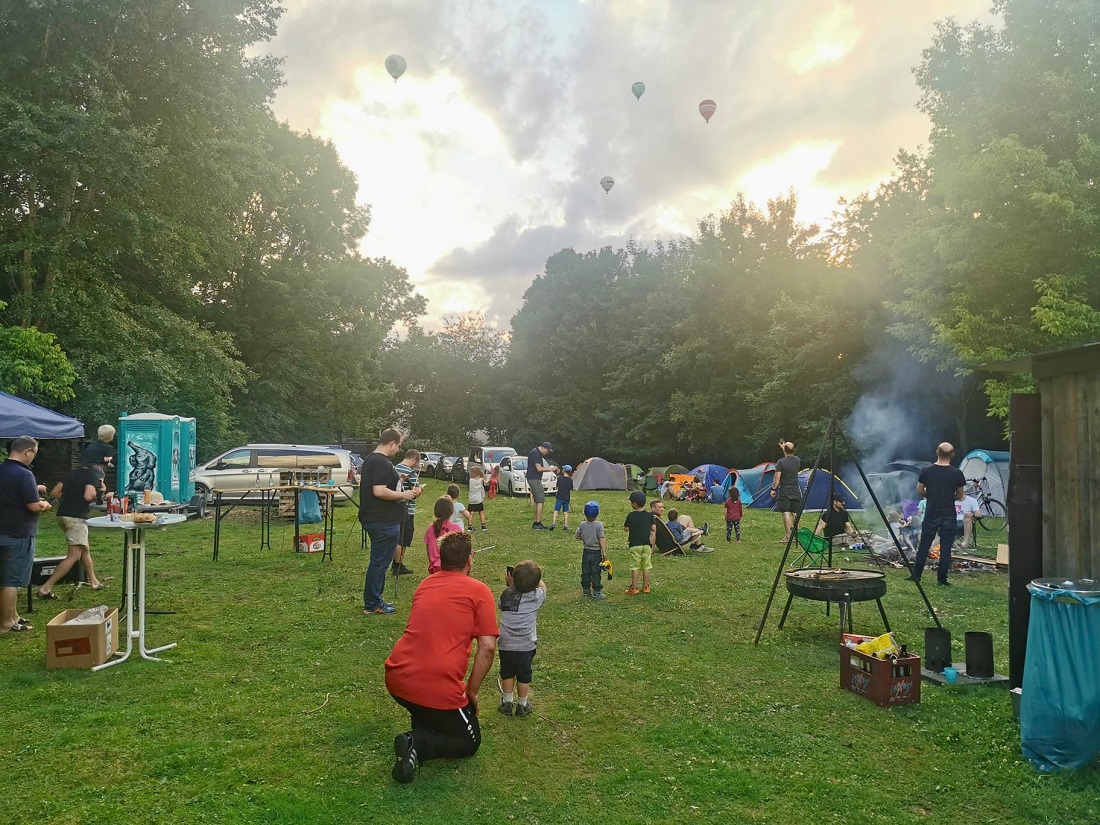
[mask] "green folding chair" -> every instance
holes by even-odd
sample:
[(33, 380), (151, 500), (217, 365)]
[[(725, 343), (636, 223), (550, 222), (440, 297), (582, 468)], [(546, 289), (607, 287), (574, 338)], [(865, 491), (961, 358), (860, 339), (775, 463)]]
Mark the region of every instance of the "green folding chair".
[[(828, 540), (821, 536), (815, 535), (813, 531), (806, 527), (800, 527), (796, 533), (796, 540), (803, 552), (796, 561), (794, 567), (810, 566), (823, 567), (826, 561), (829, 544)], [(802, 564), (804, 559), (808, 561), (808, 564)]]

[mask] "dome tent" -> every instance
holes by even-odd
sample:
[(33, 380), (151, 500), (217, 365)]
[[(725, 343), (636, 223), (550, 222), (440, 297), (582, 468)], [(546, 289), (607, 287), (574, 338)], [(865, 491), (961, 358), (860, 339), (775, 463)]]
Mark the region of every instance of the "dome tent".
[(590, 457), (580, 464), (573, 473), (574, 490), (627, 490), (629, 481), (626, 465), (611, 463), (600, 457)]

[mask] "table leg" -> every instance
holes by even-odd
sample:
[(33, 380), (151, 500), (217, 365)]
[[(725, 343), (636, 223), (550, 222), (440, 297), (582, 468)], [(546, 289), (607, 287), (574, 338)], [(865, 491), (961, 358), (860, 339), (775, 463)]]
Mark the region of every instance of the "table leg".
[(327, 556), (330, 561), (333, 560), (334, 524), (335, 499), (333, 495), (326, 495), (325, 531), (325, 541), (324, 550), (322, 554), (322, 561)]
[(300, 546), (300, 527), (299, 504), (299, 497), (300, 493), (299, 489), (295, 485), (294, 490), (294, 525), (295, 529), (294, 540), (294, 551), (298, 553)]
[(213, 561), (217, 561), (219, 556), (220, 536), (220, 531), (222, 515), (221, 508), (222, 504), (222, 500), (220, 492), (215, 492), (214, 496), (215, 508), (214, 546), (213, 555)]
[(163, 661), (149, 654), (160, 652), (176, 647), (176, 642), (150, 649), (145, 646), (145, 628), (146, 562), (144, 530), (135, 530), (134, 542), (138, 568), (137, 582), (138, 590), (138, 629), (139, 651), (142, 658), (151, 661)]
[(263, 550), (266, 546), (270, 551), (271, 547), (271, 504), (275, 497), (273, 493), (269, 491), (263, 491), (261, 495), (261, 527), (260, 550)]
[(125, 533), (123, 550), (124, 576), (124, 600), (125, 636), (126, 642), (125, 649), (115, 653), (116, 657), (104, 663), (92, 668), (93, 673), (122, 663), (130, 657), (133, 647), (133, 640), (136, 634), (133, 627), (134, 587), (134, 561), (132, 555), (133, 550), (130, 541), (129, 533)]

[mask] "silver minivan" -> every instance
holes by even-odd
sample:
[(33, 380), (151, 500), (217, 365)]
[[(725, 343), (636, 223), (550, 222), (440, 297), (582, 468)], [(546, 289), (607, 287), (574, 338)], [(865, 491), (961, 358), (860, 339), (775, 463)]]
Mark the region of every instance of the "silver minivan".
[[(241, 492), (279, 486), (282, 474), (317, 474), (322, 483), (332, 479), (340, 489), (339, 498), (350, 499), (355, 483), (351, 454), (347, 450), (314, 445), (258, 443), (232, 449), (197, 467), (195, 477), (195, 492), (209, 502), (214, 491), (227, 492)], [(261, 498), (259, 492), (245, 496), (245, 500)]]

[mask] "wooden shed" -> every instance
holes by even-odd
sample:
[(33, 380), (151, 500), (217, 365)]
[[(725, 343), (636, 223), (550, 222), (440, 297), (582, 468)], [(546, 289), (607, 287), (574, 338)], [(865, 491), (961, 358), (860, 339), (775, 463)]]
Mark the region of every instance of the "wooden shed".
[(996, 371), (1030, 372), (1037, 381), (1041, 415), (1042, 538), (1043, 576), (1100, 579), (1100, 342), (1071, 349), (1046, 353), (987, 366)]

